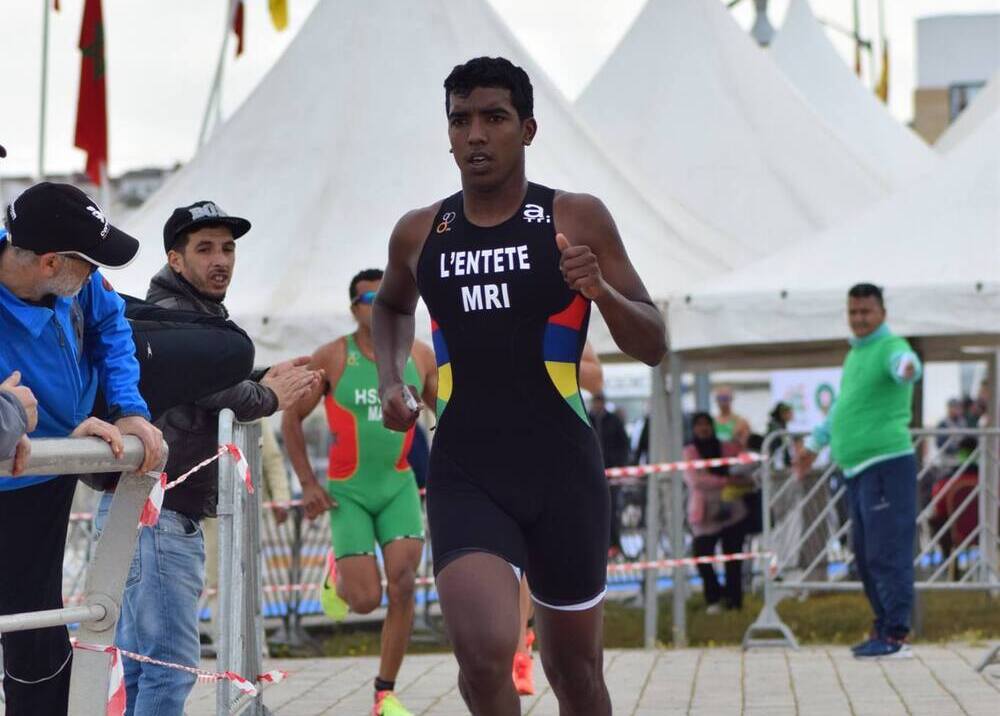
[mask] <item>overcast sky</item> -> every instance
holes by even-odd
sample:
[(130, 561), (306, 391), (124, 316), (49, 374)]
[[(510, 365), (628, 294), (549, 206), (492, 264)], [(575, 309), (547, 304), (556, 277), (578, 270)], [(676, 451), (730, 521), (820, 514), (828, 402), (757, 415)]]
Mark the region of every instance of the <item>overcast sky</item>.
[[(226, 0), (104, 0), (109, 96), (111, 172), (188, 160), (193, 153), (222, 39)], [(643, 0), (489, 0), (570, 100), (576, 97), (611, 52), (642, 7)], [(0, 75), (3, 79), (0, 141), (10, 152), (0, 171), (4, 175), (34, 173), (37, 168), (42, 9), (50, 0), (0, 0)], [(72, 147), (79, 66), (78, 38), (83, 0), (62, 0), (62, 12), (50, 15), (50, 62), (46, 169), (51, 172), (82, 169), (83, 154)], [(891, 52), (891, 112), (903, 123), (912, 118), (915, 18), (938, 14), (969, 12), (1000, 12), (1000, 0), (884, 0)], [(290, 0), (291, 27), (278, 34), (270, 24), (264, 0), (247, 0), (246, 51), (240, 59), (227, 61), (223, 109), (226, 116), (240, 104), (298, 31), (317, 0)], [(810, 0), (816, 15), (845, 27), (851, 26), (852, 0)], [(876, 35), (876, 0), (863, 0), (862, 34)], [(779, 28), (789, 0), (771, 0), (769, 14), (774, 25)], [(748, 28), (753, 18), (752, 0), (732, 11), (741, 24)], [(846, 62), (851, 62), (852, 45), (849, 39), (830, 33)]]

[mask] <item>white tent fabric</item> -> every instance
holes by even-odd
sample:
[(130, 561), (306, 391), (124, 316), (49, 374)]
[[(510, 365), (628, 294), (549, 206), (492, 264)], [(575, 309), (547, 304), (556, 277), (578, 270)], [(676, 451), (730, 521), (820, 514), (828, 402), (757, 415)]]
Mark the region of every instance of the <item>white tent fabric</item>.
[(669, 315), (675, 348), (686, 351), (829, 340), (846, 336), (845, 299), (847, 289), (856, 282), (869, 281), (885, 287), (889, 321), (895, 331), (906, 336), (929, 337), (999, 334), (997, 318), (1000, 313), (1000, 112), (996, 114), (943, 160), (937, 170), (851, 221), (708, 283), (670, 304)]
[(888, 194), (893, 181), (872, 157), (862, 156), (827, 124), (754, 41), (741, 30), (718, 0), (649, 0), (619, 46), (576, 102), (582, 116), (652, 197), (672, 197), (734, 239), (736, 247), (715, 248), (723, 265), (734, 266), (774, 251), (792, 241), (833, 224)]
[(1000, 71), (998, 71), (955, 120), (934, 144), (934, 148), (940, 152), (949, 152), (977, 130), (980, 125), (1000, 110)]
[[(392, 0), (322, 0), (285, 53), (242, 106), (215, 134), (209, 143), (137, 212), (124, 227), (143, 241), (137, 263), (112, 277), (118, 290), (143, 296), (151, 276), (163, 265), (162, 224), (175, 207), (210, 198), (229, 213), (250, 218), (254, 229), (239, 241), (235, 279), (226, 302), (236, 320), (254, 337), (261, 360), (310, 352), (318, 345), (354, 328), (348, 305), (348, 280), (358, 269), (385, 265), (387, 241), (395, 222), (406, 210), (427, 205), (459, 190), (459, 174), (449, 153), (442, 82), (454, 65), (482, 54), (500, 54), (525, 67), (534, 82), (539, 135), (528, 151), (528, 178), (559, 188), (592, 193), (603, 199), (615, 216), (631, 255), (654, 296), (665, 298), (669, 291), (709, 274), (714, 267), (699, 246), (699, 238), (712, 232), (686, 212), (661, 200), (654, 208), (599, 149), (575, 119), (568, 104), (534, 64), (484, 0), (426, 0), (403, 8)], [(606, 332), (594, 330), (598, 351), (614, 350)], [(426, 316), (418, 322), (418, 334), (430, 335)]]
[(934, 166), (935, 154), (919, 136), (895, 120), (876, 96), (863, 85), (837, 52), (810, 8), (808, 0), (791, 0), (783, 25), (769, 49), (770, 56), (813, 107), (857, 152), (882, 169), (890, 187), (898, 188), (929, 171)]

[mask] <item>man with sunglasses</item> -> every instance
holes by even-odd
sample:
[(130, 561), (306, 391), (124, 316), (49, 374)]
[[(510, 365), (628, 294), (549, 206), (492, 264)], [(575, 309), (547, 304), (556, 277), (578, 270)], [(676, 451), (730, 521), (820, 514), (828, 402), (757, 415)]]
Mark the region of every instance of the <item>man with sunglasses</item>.
[[(350, 282), (351, 311), (359, 327), (354, 333), (322, 346), (313, 354), (310, 369), (326, 371), (327, 386), (316, 389), (283, 414), (283, 427), (286, 449), (302, 485), (305, 514), (311, 519), (329, 509), (334, 554), (328, 586), (323, 593), (323, 607), (333, 619), (342, 619), (349, 610), (365, 615), (382, 604), (382, 586), (375, 554), (376, 542), (382, 549), (387, 583), (388, 609), (383, 627), (380, 670), (375, 681), (375, 715), (408, 716), (392, 691), (410, 637), (414, 608), (414, 586), (423, 546), (423, 521), (417, 484), (407, 459), (413, 438), (413, 428), (403, 434), (383, 427), (371, 326), (372, 306), (384, 273), (379, 269), (370, 269), (359, 272)], [(326, 489), (318, 482), (307, 455), (301, 422), (315, 409), (322, 397), (332, 437)], [(405, 369), (405, 379), (429, 406), (436, 405), (437, 371), (434, 354), (426, 344), (415, 342)]]
[[(122, 455), (122, 435), (138, 435), (147, 450), (141, 471), (153, 469), (161, 458), (161, 432), (148, 422), (149, 410), (138, 389), (139, 371), (131, 330), (124, 316), (124, 302), (97, 271), (98, 267), (114, 269), (128, 265), (138, 252), (139, 242), (110, 224), (96, 202), (71, 185), (44, 182), (28, 188), (6, 208), (0, 246), (0, 376), (19, 374), (3, 382), (11, 390), (21, 385), (37, 400), (37, 427), (29, 417), (30, 438), (92, 435), (106, 440), (116, 455)], [(72, 476), (7, 477), (0, 473), (0, 615), (62, 608), (62, 565), (69, 514), (77, 480)], [(3, 634), (4, 688), (7, 715), (66, 714), (72, 653), (66, 626)], [(108, 422), (90, 417), (99, 387), (108, 405)], [(12, 472), (20, 472), (20, 461), (15, 461)]]

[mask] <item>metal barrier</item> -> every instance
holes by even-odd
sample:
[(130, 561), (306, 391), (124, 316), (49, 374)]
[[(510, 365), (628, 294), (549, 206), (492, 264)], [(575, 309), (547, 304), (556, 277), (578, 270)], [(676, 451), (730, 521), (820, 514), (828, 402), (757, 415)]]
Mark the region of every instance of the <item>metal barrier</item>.
[[(37, 439), (32, 441), (32, 451), (25, 475), (68, 475), (125, 471), (114, 495), (104, 532), (94, 548), (85, 580), (81, 606), (72, 606), (61, 609), (10, 615), (0, 617), (0, 633), (80, 623), (77, 638), (84, 643), (101, 646), (113, 646), (125, 583), (138, 538), (138, 524), (144, 505), (165, 464), (167, 450), (164, 445), (163, 462), (156, 470), (143, 474), (134, 473), (144, 461), (144, 447), (137, 437), (125, 436), (123, 458), (116, 459), (105, 442), (97, 438)], [(89, 716), (106, 712), (112, 654), (98, 651), (77, 651), (72, 662), (68, 716)], [(0, 461), (0, 474), (10, 474), (11, 461)]]
[[(235, 444), (248, 460), (253, 488), (252, 492), (245, 488), (244, 480), (233, 460), (221, 460), (219, 464), (218, 533), (218, 566), (219, 570), (217, 671), (238, 673), (255, 682), (263, 672), (264, 634), (262, 611), (261, 548), (260, 527), (261, 523), (260, 494), (262, 464), (261, 459), (261, 423), (237, 423), (231, 410), (223, 410), (219, 418), (219, 445)], [(237, 691), (230, 681), (222, 680), (217, 683), (216, 710), (217, 715), (248, 713), (261, 716), (266, 713), (261, 687), (254, 697)]]
[[(911, 430), (918, 462), (917, 493), (929, 498), (918, 511), (914, 564), (917, 590), (980, 590), (1000, 595), (1000, 458), (1000, 429)], [(850, 522), (847, 508), (846, 485), (837, 465), (832, 464), (801, 480), (794, 476), (788, 462), (798, 436), (782, 433), (770, 436), (764, 446), (765, 459), (762, 474), (763, 533), (762, 549), (776, 553), (775, 567), (765, 573), (763, 610), (744, 635), (743, 648), (778, 645), (799, 648), (794, 634), (777, 613), (777, 604), (787, 595), (827, 591), (863, 591), (861, 581), (849, 579), (854, 558), (849, 546)], [(965, 461), (957, 461), (952, 450), (964, 438), (976, 439), (975, 451)], [(975, 514), (975, 527), (962, 524), (964, 533), (958, 529), (961, 520)], [(998, 648), (987, 657), (980, 669), (997, 658)], [(971, 466), (978, 464), (978, 479), (969, 479)], [(926, 486), (938, 482), (938, 491), (932, 498)], [(779, 632), (780, 638), (758, 638), (757, 634)], [(941, 504), (948, 505), (943, 518), (937, 510)]]

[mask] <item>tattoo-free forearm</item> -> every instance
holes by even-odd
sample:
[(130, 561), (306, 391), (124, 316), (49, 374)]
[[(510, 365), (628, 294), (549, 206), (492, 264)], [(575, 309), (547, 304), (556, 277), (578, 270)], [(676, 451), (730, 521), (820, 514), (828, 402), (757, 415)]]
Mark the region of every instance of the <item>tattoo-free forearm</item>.
[(664, 321), (658, 309), (653, 305), (640, 301), (630, 300), (609, 285), (607, 292), (596, 303), (616, 343), (623, 352), (651, 366), (660, 364), (666, 352), (666, 342)]
[(399, 312), (376, 300), (373, 307), (373, 337), (378, 370), (380, 394), (386, 387), (402, 383), (406, 363), (411, 353), (415, 335), (415, 319), (413, 314)]
[(308, 457), (305, 438), (300, 417), (294, 411), (290, 410), (284, 413), (282, 417), (282, 430), (286, 451), (293, 468), (303, 487), (318, 482)]

